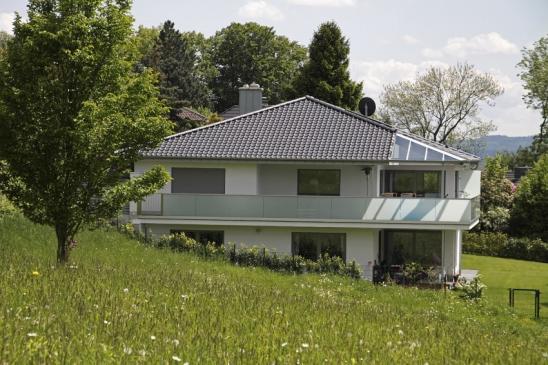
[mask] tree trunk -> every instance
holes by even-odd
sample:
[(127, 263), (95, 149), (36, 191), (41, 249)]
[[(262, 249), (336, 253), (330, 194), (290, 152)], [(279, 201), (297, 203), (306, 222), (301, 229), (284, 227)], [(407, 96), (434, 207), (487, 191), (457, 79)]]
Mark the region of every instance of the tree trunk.
[(63, 226), (58, 225), (56, 228), (56, 232), (58, 244), (57, 255), (57, 262), (60, 264), (64, 264), (68, 262), (69, 254), (69, 236)]

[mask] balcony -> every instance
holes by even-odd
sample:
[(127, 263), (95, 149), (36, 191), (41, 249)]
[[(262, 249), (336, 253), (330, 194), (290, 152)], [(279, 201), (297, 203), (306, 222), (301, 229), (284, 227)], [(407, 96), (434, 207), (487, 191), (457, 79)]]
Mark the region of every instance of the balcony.
[(328, 196), (286, 196), (191, 194), (154, 194), (138, 204), (137, 211), (138, 216), (156, 216), (186, 219), (212, 218), (219, 219), (263, 220), (314, 220), (349, 221), (367, 223), (397, 222), (402, 223), (430, 223), (471, 225), (479, 218), (479, 196), (472, 199), (408, 198), (377, 197), (373, 198)]

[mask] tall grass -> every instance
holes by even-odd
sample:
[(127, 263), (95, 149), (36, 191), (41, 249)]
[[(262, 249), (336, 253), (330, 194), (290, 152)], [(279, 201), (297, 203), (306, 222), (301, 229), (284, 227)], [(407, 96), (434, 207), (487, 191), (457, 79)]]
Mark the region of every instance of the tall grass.
[(54, 265), (55, 239), (50, 229), (32, 224), (20, 217), (7, 217), (0, 221), (0, 363), (204, 363), (208, 364), (263, 363), (414, 363), (418, 364), (461, 363), (540, 363), (548, 361), (548, 338), (546, 327), (530, 319), (519, 317), (503, 307), (468, 303), (444, 292), (393, 287), (375, 287), (366, 282), (326, 275), (294, 276), (274, 273), (262, 269), (240, 268), (223, 262), (205, 261), (191, 255), (145, 247), (115, 232), (95, 231), (81, 234), (70, 265), (59, 269)]

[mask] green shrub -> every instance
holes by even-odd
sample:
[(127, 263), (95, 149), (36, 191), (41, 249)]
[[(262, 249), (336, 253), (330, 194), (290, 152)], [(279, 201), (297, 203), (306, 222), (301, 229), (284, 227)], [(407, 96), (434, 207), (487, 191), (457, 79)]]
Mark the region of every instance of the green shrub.
[(468, 300), (477, 301), (481, 299), (484, 291), (487, 287), (486, 285), (482, 283), (480, 279), (480, 274), (470, 281), (467, 281), (463, 279), (459, 279), (455, 287), (455, 290), (460, 293), (460, 297)]
[(548, 244), (539, 239), (530, 239), (525, 237), (519, 238), (514, 238), (500, 232), (468, 232), (464, 235), (463, 244), (463, 252), (473, 254), (517, 259), (542, 262), (548, 262)]
[(10, 215), (14, 214), (18, 211), (17, 210), (13, 204), (4, 196), (0, 194), (0, 217), (1, 217), (5, 215)]
[[(339, 257), (332, 257), (326, 254), (320, 257), (318, 261), (309, 260), (297, 255), (279, 255), (274, 251), (255, 246), (237, 248), (236, 245), (216, 245), (211, 242), (205, 245), (200, 243), (193, 239), (188, 237), (183, 233), (179, 233), (174, 235), (165, 235), (151, 243), (156, 247), (170, 249), (177, 251), (190, 252), (206, 257), (225, 259), (234, 264), (239, 266), (260, 267), (264, 267), (274, 271), (300, 274), (305, 273), (326, 273), (333, 274), (355, 278), (361, 278), (361, 272), (359, 266), (353, 261), (347, 264)], [(120, 231), (132, 237), (137, 238), (144, 242), (144, 237), (134, 230), (132, 226), (126, 225), (121, 225)]]

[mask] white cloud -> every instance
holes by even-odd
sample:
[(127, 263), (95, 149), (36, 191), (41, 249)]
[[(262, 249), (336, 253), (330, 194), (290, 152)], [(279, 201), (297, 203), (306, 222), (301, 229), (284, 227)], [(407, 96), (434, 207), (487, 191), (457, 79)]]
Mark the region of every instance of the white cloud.
[(268, 2), (264, 0), (251, 0), (244, 5), (238, 10), (238, 14), (240, 17), (252, 19), (259, 19), (280, 20), (284, 19), (284, 14), (277, 8)]
[(515, 54), (519, 52), (518, 48), (515, 44), (504, 38), (498, 32), (489, 32), (475, 35), (469, 38), (463, 37), (454, 37), (448, 39), (445, 46), (440, 49), (425, 48), (422, 51), (423, 56), (428, 57), (440, 57), (444, 55), (452, 56), (460, 58), (464, 58), (472, 54)]
[(495, 106), (491, 108), (481, 108), (480, 117), (486, 120), (492, 120), (499, 129), (495, 132), (498, 134), (519, 136), (536, 134), (539, 132), (540, 120), (540, 116), (539, 112), (528, 108), (522, 100), (522, 96), (525, 92), (522, 85), (521, 81), (514, 76), (510, 76), (497, 69), (491, 69), (487, 71), (492, 74), (498, 81), (504, 89), (504, 94), (495, 99)]
[(8, 33), (12, 34), (13, 30), (13, 23), (15, 19), (15, 13), (9, 13), (3, 12), (1, 13), (0, 14), (0, 31), (4, 31)]
[(369, 62), (365, 61), (357, 64), (352, 69), (353, 76), (357, 79), (364, 82), (364, 88), (365, 94), (374, 98), (378, 98), (382, 92), (384, 85), (394, 83), (401, 81), (409, 81), (414, 80), (418, 72), (422, 72), (431, 66), (442, 67), (448, 67), (448, 65), (440, 61), (432, 60), (416, 63), (404, 62), (392, 59), (384, 61), (373, 61)]
[[(491, 73), (499, 82), (504, 89), (504, 94), (496, 98), (494, 107), (482, 106), (479, 116), (484, 120), (493, 121), (498, 130), (494, 133), (515, 136), (538, 134), (540, 118), (539, 112), (527, 108), (522, 100), (523, 90), (520, 80), (497, 69), (490, 69), (486, 71)], [(425, 71), (429, 66), (444, 67), (450, 66), (443, 62), (435, 60), (428, 60), (417, 63), (405, 62), (393, 59), (382, 61), (373, 61), (354, 63), (352, 67), (352, 78), (364, 82), (364, 91), (366, 95), (372, 97), (380, 104), (379, 97), (383, 90), (384, 85), (395, 83), (401, 81), (411, 81), (415, 79), (417, 74)]]
[(402, 41), (407, 44), (412, 45), (419, 43), (419, 40), (416, 38), (410, 35), (407, 34), (402, 36)]
[(291, 3), (299, 5), (311, 6), (334, 7), (354, 6), (356, 4), (356, 0), (287, 0)]

